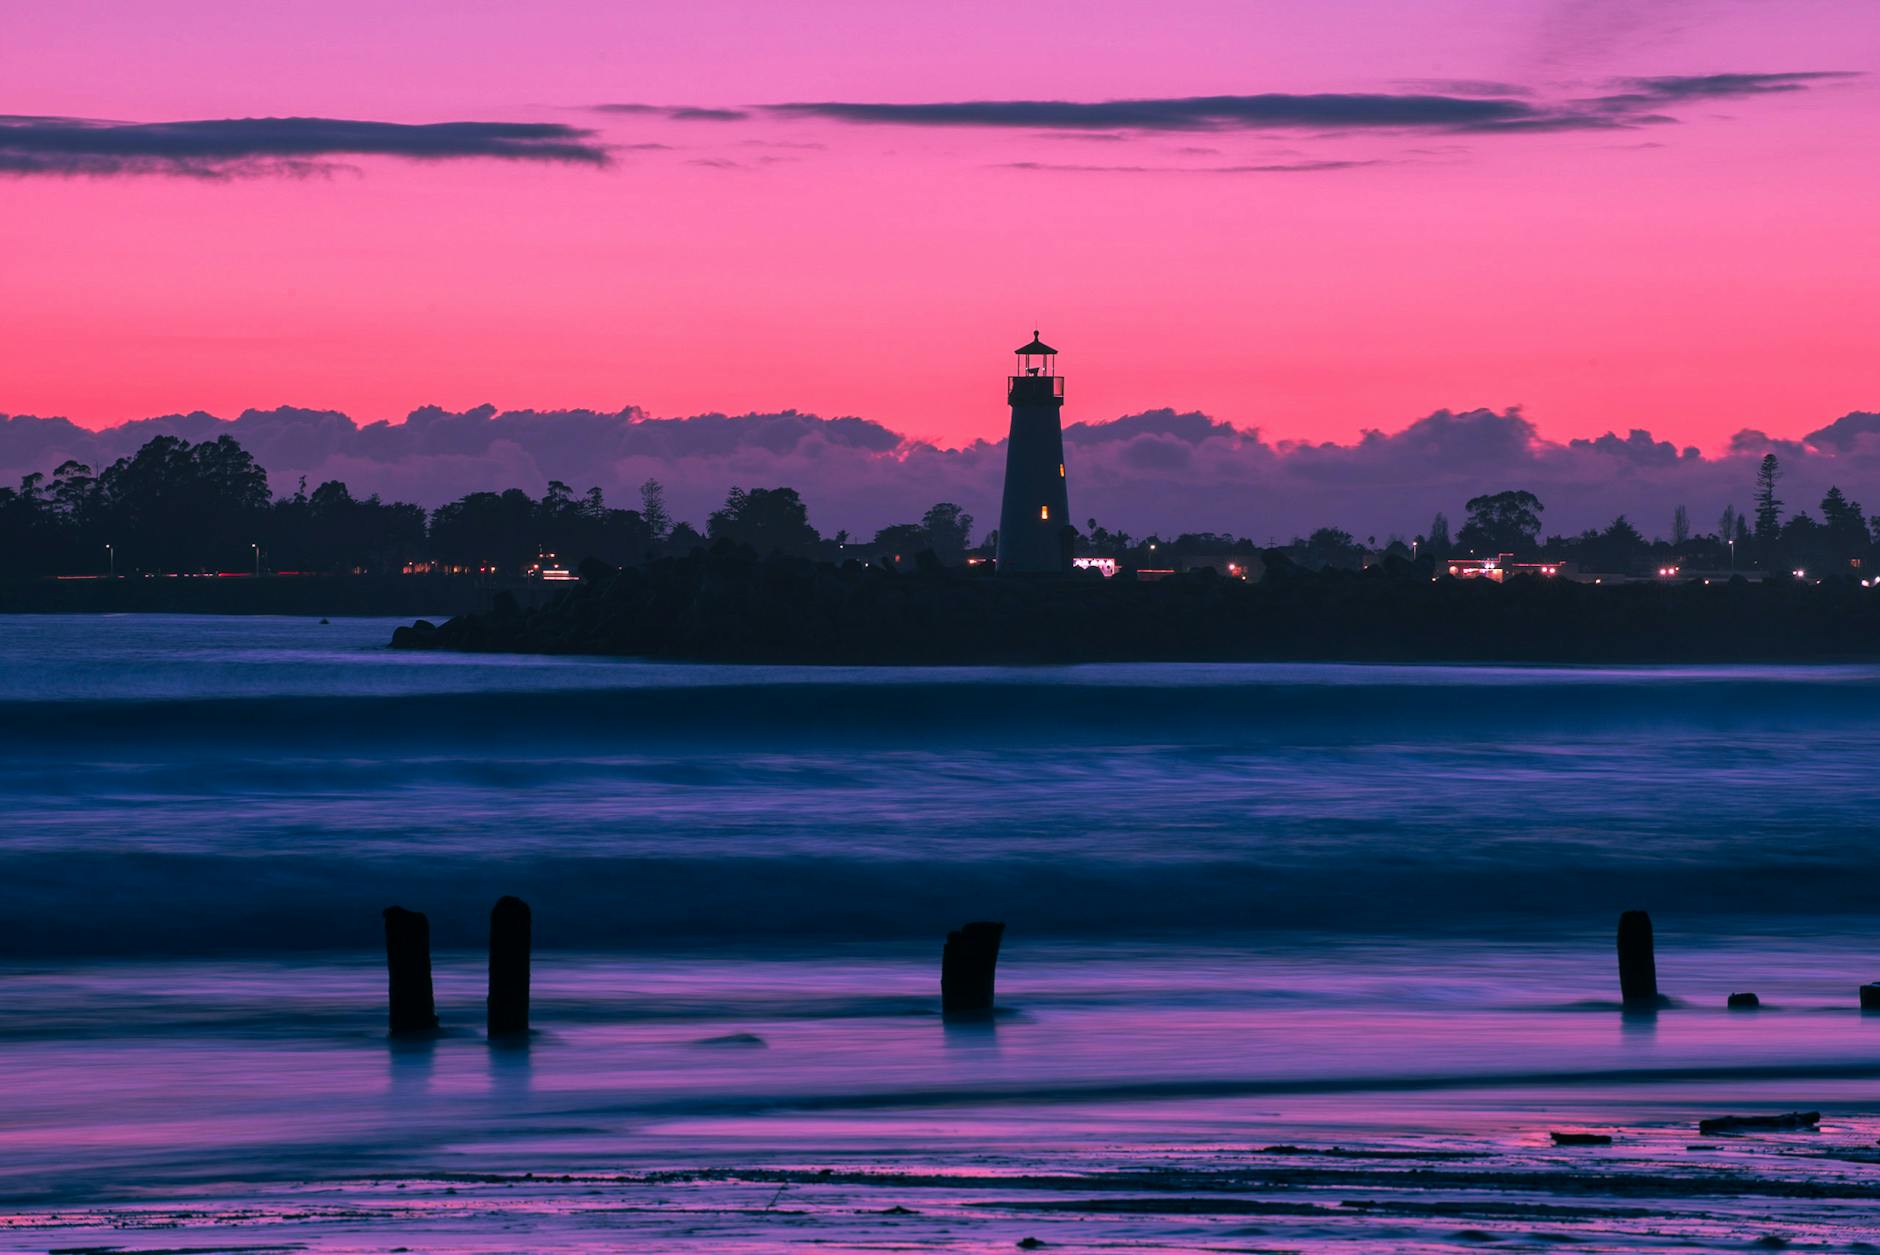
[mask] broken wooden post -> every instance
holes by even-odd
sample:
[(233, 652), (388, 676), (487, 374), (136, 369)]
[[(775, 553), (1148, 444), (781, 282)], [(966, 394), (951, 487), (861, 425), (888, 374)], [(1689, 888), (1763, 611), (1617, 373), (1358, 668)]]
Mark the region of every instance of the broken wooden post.
[(432, 1032), (438, 1027), (433, 994), (430, 958), (428, 921), (423, 914), (392, 905), (383, 911), (389, 984), (389, 1030), (394, 1035)]
[(532, 918), (529, 906), (518, 898), (506, 895), (495, 904), (490, 919), (487, 1012), (487, 1031), (490, 1037), (521, 1035), (529, 1031), (530, 974)]
[(1654, 1009), (1660, 1005), (1656, 976), (1652, 925), (1648, 912), (1634, 910), (1622, 913), (1618, 926), (1617, 941), (1618, 959), (1623, 1005), (1627, 1010)]
[(1880, 1011), (1880, 981), (1861, 986), (1859, 990), (1859, 998), (1860, 1008), (1864, 1011)]
[(1005, 925), (1001, 922), (971, 922), (948, 934), (943, 951), (941, 986), (943, 1016), (989, 1014), (993, 1007), (997, 959)]

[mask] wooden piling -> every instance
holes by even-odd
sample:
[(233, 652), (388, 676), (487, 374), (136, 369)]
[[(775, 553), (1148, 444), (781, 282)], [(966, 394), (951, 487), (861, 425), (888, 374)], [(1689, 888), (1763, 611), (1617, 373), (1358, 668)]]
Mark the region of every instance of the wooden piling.
[(429, 946), (428, 919), (422, 914), (394, 905), (383, 910), (389, 983), (389, 1028), (394, 1035), (432, 1032), (439, 1026), (434, 1001)]
[(487, 1012), (487, 1031), (490, 1037), (525, 1035), (529, 1032), (530, 972), (532, 936), (532, 915), (529, 906), (519, 898), (506, 895), (495, 904), (490, 919)]
[(1623, 1005), (1627, 1010), (1656, 1009), (1660, 1004), (1656, 975), (1652, 924), (1648, 912), (1635, 910), (1623, 912), (1618, 923), (1617, 943), (1619, 970)]
[(941, 986), (943, 1016), (989, 1015), (993, 1008), (997, 959), (1005, 925), (1001, 922), (971, 922), (948, 934), (943, 951)]
[(1880, 981), (1861, 986), (1859, 990), (1859, 1002), (1861, 1010), (1869, 1012), (1880, 1011)]

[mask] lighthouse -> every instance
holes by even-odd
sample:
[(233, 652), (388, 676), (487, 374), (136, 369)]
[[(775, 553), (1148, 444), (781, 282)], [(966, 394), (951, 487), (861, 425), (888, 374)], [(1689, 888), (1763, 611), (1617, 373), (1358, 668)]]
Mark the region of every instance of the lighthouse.
[(1016, 350), (1017, 370), (1008, 379), (1008, 401), (1011, 413), (997, 551), (999, 574), (1059, 574), (1070, 570), (1074, 532), (1069, 516), (1061, 423), (1065, 379), (1055, 372), (1056, 350), (1042, 342), (1036, 330), (1030, 342)]

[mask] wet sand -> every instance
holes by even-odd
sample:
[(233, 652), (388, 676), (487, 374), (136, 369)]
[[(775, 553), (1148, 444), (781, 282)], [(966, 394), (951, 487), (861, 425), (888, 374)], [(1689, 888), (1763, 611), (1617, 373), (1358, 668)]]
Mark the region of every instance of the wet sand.
[[(11, 969), (0, 1082), (13, 1097), (0, 1145), (4, 1249), (588, 1250), (667, 1247), (1000, 1250), (1032, 1237), (1057, 1250), (1474, 1249), (1488, 1245), (1651, 1251), (1880, 1244), (1880, 1019), (1850, 1010), (1861, 941), (1759, 935), (1726, 943), (1668, 932), (1660, 974), (1683, 1002), (1653, 1017), (1623, 1016), (1608, 999), (1612, 963), (1595, 935), (1514, 948), (1464, 941), (1350, 945), (1300, 938), (1255, 950), (1169, 943), (1118, 946), (1012, 943), (992, 1023), (949, 1027), (935, 1014), (932, 954), (868, 946), (779, 957), (541, 955), (535, 1034), (525, 1047), (492, 1046), (479, 1031), (480, 955), (439, 954), (439, 1002), (448, 1030), (432, 1042), (391, 1043), (380, 1026), (382, 975), (370, 956), (335, 962), (96, 964)], [(1818, 1129), (1704, 1137), (1702, 1117), (1819, 1109)], [(1724, 994), (1747, 983), (1763, 991), (1762, 1012), (1726, 1012)], [(1555, 1130), (1610, 1134), (1610, 1146), (1555, 1146)]]

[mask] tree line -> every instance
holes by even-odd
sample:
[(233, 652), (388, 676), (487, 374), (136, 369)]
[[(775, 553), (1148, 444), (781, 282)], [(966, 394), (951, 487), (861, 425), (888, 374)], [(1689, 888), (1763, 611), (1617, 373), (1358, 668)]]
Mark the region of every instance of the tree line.
[(1712, 531), (1697, 531), (1685, 506), (1673, 507), (1666, 533), (1650, 538), (1623, 513), (1603, 528), (1543, 536), (1544, 503), (1532, 492), (1512, 489), (1468, 499), (1463, 524), (1453, 532), (1447, 514), (1438, 511), (1425, 531), (1413, 536), (1362, 537), (1330, 525), (1282, 543), (1260, 544), (1216, 531), (1138, 537), (1103, 527), (1091, 518), (1077, 545), (1080, 553), (1116, 557), (1125, 567), (1152, 568), (1194, 559), (1250, 555), (1276, 549), (1294, 564), (1312, 569), (1358, 569), (1380, 558), (1428, 559), (1436, 563), (1463, 556), (1490, 557), (1513, 553), (1518, 560), (1577, 564), (1582, 570), (1626, 574), (1669, 565), (1716, 571), (1806, 571), (1812, 575), (1870, 569), (1880, 562), (1880, 516), (1870, 517), (1838, 487), (1831, 487), (1819, 503), (1819, 517), (1804, 510), (1787, 515), (1777, 489), (1783, 473), (1778, 457), (1770, 453), (1759, 463), (1749, 512), (1726, 506)]
[(1543, 561), (1574, 562), (1587, 571), (1625, 573), (1667, 565), (1709, 570), (1804, 571), (1814, 576), (1868, 569), (1880, 555), (1880, 516), (1870, 517), (1837, 486), (1831, 486), (1818, 504), (1819, 518), (1804, 509), (1787, 515), (1777, 489), (1783, 472), (1777, 455), (1768, 454), (1759, 462), (1749, 513), (1726, 505), (1712, 531), (1698, 532), (1685, 505), (1672, 507), (1668, 533), (1650, 539), (1623, 513), (1605, 527), (1541, 538), (1544, 505), (1531, 491), (1506, 491), (1469, 499), (1465, 524), (1451, 537), (1447, 519), (1439, 512), (1416, 544), (1438, 562), (1457, 555), (1490, 556), (1505, 553)]
[(589, 558), (620, 566), (726, 539), (758, 548), (833, 560), (846, 555), (909, 564), (929, 550), (950, 564), (965, 561), (974, 519), (954, 503), (937, 503), (918, 522), (894, 525), (859, 543), (843, 531), (826, 540), (809, 524), (807, 507), (793, 488), (734, 488), (701, 529), (672, 517), (657, 479), (642, 484), (638, 509), (610, 506), (597, 486), (580, 495), (558, 480), (539, 499), (520, 489), (471, 493), (429, 512), (417, 504), (356, 496), (337, 479), (275, 498), (263, 467), (230, 435), (197, 443), (165, 434), (99, 471), (71, 459), (50, 472), (26, 474), (17, 488), (0, 488), (0, 576), (19, 577), (117, 573), (291, 572), (381, 574), (418, 570), (518, 575), (552, 559), (573, 569)]
[[(900, 567), (928, 558), (949, 566), (996, 552), (996, 530), (974, 543), (974, 518), (955, 503), (936, 502), (919, 520), (885, 527), (864, 538), (840, 530), (825, 538), (810, 522), (807, 506), (794, 488), (733, 488), (700, 528), (672, 517), (657, 479), (642, 484), (637, 509), (609, 505), (598, 487), (581, 494), (556, 480), (539, 499), (520, 489), (472, 493), (430, 511), (411, 503), (357, 497), (337, 479), (275, 498), (263, 467), (230, 435), (194, 444), (165, 434), (100, 471), (73, 460), (0, 491), (0, 575), (14, 577), (106, 573), (251, 571), (383, 574), (415, 569), (518, 575), (552, 558), (572, 570), (589, 558), (620, 567), (725, 539), (767, 553), (837, 561), (852, 558)], [(1458, 530), (1439, 512), (1421, 535), (1378, 538), (1327, 526), (1279, 545), (1212, 531), (1136, 536), (1089, 519), (1076, 540), (1076, 552), (1141, 570), (1279, 549), (1298, 566), (1354, 570), (1383, 555), (1443, 561), (1464, 554), (1578, 563), (1585, 570), (1624, 573), (1669, 563), (1710, 570), (1843, 571), (1880, 561), (1880, 523), (1835, 487), (1819, 502), (1819, 514), (1784, 512), (1781, 462), (1771, 453), (1759, 465), (1749, 511), (1726, 507), (1712, 531), (1697, 531), (1683, 505), (1673, 509), (1667, 534), (1649, 538), (1623, 514), (1603, 528), (1542, 538), (1545, 505), (1530, 491), (1509, 490), (1471, 498)]]

